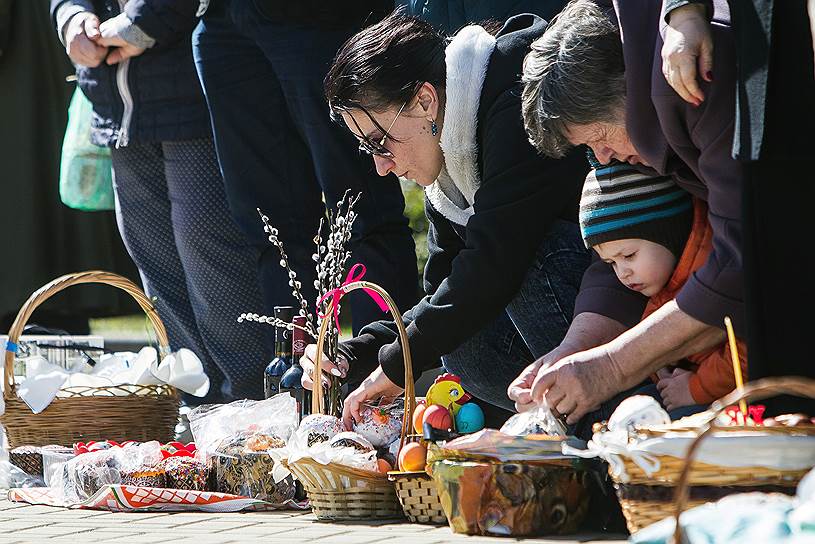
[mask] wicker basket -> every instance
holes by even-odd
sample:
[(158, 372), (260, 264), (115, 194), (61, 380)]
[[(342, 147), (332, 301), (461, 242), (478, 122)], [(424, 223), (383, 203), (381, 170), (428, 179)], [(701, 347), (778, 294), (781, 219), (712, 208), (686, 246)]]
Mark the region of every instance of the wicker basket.
[[(734, 391), (712, 404), (711, 411), (717, 416), (730, 406), (744, 400), (760, 400), (781, 394), (790, 394), (815, 399), (815, 380), (796, 377), (787, 377), (783, 378), (768, 378), (751, 383), (742, 389)], [(686, 508), (695, 506), (689, 499), (694, 477), (692, 468), (693, 460), (703, 440), (715, 432), (728, 429), (715, 425), (715, 418), (703, 428), (689, 448), (686, 457), (688, 462), (681, 472), (678, 481), (674, 507), (671, 514), (675, 519), (674, 543), (683, 542), (682, 535), (683, 531), (679, 516)], [(747, 481), (763, 481), (765, 473), (769, 482), (776, 482), (781, 475), (778, 471), (760, 472), (765, 469), (753, 469)], [(801, 433), (802, 427), (766, 427), (782, 434), (796, 434)], [(783, 481), (793, 487), (792, 494), (799, 481), (808, 471), (802, 471), (801, 475), (796, 477), (797, 472), (791, 472), (786, 475), (794, 479), (794, 482)], [(807, 427), (806, 434), (813, 435), (812, 429)]]
[[(401, 471), (397, 470), (388, 472), (388, 478), (395, 484), (398, 499), (408, 520), (415, 523), (438, 525), (448, 524), (448, 520), (444, 512), (435, 483), (430, 475), (425, 471)], [(400, 443), (400, 450), (407, 442), (423, 442), (422, 436), (414, 434), (402, 435)], [(406, 388), (406, 406), (407, 404), (407, 395), (415, 393), (412, 378), (408, 383), (412, 386)]]
[[(56, 399), (41, 413), (33, 414), (26, 404), (17, 396), (13, 373), (14, 352), (6, 350), (3, 389), (6, 408), (0, 421), (6, 428), (10, 449), (21, 445), (40, 446), (54, 444), (69, 446), (78, 441), (109, 439), (118, 441), (131, 440), (141, 441), (156, 440), (166, 442), (173, 439), (179, 411), (179, 400), (175, 389), (169, 385), (93, 387), (75, 387), (62, 389)], [(65, 275), (52, 281), (32, 294), (19, 311), (8, 335), (10, 343), (16, 344), (28, 320), (36, 308), (53, 295), (73, 285), (89, 283), (102, 283), (124, 290), (136, 300), (153, 325), (159, 344), (160, 358), (169, 353), (169, 344), (165, 328), (149, 298), (131, 281), (116, 274), (100, 271), (88, 271)]]
[(411, 522), (418, 523), (440, 525), (447, 524), (448, 521), (441, 504), (435, 483), (432, 478), (425, 472), (412, 473), (408, 472), (389, 473), (389, 478), (395, 483), (397, 496), (406, 516)]
[[(656, 456), (661, 464), (659, 470), (649, 476), (635, 463), (627, 457), (622, 457), (629, 480), (623, 483), (612, 475), (619, 500), (629, 531), (633, 533), (653, 523), (677, 514), (677, 510), (695, 507), (731, 494), (757, 491), (794, 494), (798, 483), (809, 470), (780, 470), (763, 467), (734, 467), (706, 464), (693, 459), (701, 439), (713, 432), (722, 433), (767, 432), (782, 435), (815, 435), (815, 426), (809, 425), (801, 427), (756, 427), (734, 426), (721, 427), (714, 424), (715, 418), (729, 406), (749, 397), (762, 398), (778, 393), (793, 393), (815, 397), (815, 382), (796, 378), (761, 380), (748, 385), (741, 391), (735, 391), (711, 405), (707, 424), (700, 428), (672, 428), (671, 432), (686, 431), (700, 433), (691, 446), (685, 458), (662, 455)], [(655, 430), (637, 429), (638, 433), (656, 437), (666, 433), (663, 429)]]
[[(358, 469), (335, 463), (323, 465), (308, 458), (303, 458), (287, 465), (290, 471), (301, 481), (310, 501), (315, 516), (321, 520), (362, 520), (403, 518), (403, 512), (396, 495), (394, 486), (383, 473)], [(369, 282), (357, 281), (341, 287), (344, 293), (363, 288), (377, 292), (386, 301), (398, 327), (402, 345), (407, 347), (407, 336), (395, 303), (386, 291), (377, 285)], [(322, 321), (317, 343), (317, 354), (314, 373), (317, 377), (321, 375), (321, 358), (330, 318), (326, 318)], [(323, 387), (313, 387), (312, 396), (312, 414), (320, 414), (324, 412)], [(415, 405), (415, 395), (411, 403), (406, 401), (402, 432), (403, 440)], [(412, 369), (409, 352), (405, 350), (403, 354), (411, 378), (408, 383), (412, 384)], [(336, 299), (332, 300), (326, 314), (331, 315)]]

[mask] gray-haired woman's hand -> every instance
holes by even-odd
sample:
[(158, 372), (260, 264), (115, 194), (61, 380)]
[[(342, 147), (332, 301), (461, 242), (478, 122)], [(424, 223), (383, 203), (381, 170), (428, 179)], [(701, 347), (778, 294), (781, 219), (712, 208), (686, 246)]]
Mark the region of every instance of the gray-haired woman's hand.
[(713, 43), (710, 25), (705, 13), (706, 7), (702, 4), (691, 3), (678, 8), (670, 12), (661, 53), (663, 61), (662, 70), (667, 81), (684, 100), (698, 107), (706, 98), (697, 81), (697, 75), (709, 83), (713, 80)]

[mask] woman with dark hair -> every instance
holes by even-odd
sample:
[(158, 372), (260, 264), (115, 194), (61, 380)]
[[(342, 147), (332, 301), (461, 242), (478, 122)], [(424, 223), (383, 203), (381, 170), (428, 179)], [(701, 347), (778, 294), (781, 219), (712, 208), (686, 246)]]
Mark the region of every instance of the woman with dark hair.
[[(698, 106), (687, 103), (665, 82), (658, 59), (662, 43), (659, 33), (660, 3), (647, 0), (614, 3), (617, 11), (600, 7), (601, 1), (572, 0), (534, 44), (524, 66), (523, 112), (530, 138), (545, 155), (559, 157), (575, 145), (588, 144), (602, 164), (617, 160), (669, 176), (681, 187), (707, 203), (712, 235), (712, 249), (704, 264), (688, 280), (674, 298), (627, 331), (642, 314), (645, 300), (615, 279), (612, 268), (599, 260), (587, 271), (575, 309), (576, 319), (588, 315), (591, 323), (569, 349), (530, 365), (513, 383), (509, 392), (519, 409), (534, 406), (544, 398), (573, 424), (595, 407), (661, 369), (723, 342), (725, 316), (731, 316), (737, 335), (743, 335), (744, 321), (742, 288), (740, 203), (743, 174), (742, 166), (732, 158), (735, 66), (727, 13), (715, 13), (713, 29), (717, 70), (715, 82), (702, 83), (707, 99)], [(666, 198), (658, 202), (643, 201), (634, 206), (618, 205), (614, 211), (622, 219), (641, 206), (668, 203)], [(619, 197), (636, 195), (632, 187), (619, 183)]]
[[(478, 25), (467, 26), (449, 41), (426, 22), (396, 13), (352, 37), (341, 49), (325, 81), (326, 93), (333, 115), (344, 123), (360, 142), (360, 150), (371, 155), (380, 176), (392, 172), (425, 187), (429, 254), (424, 276), (425, 298), (404, 314), (416, 376), (442, 361), (446, 370), (460, 376), (465, 390), (498, 407), (513, 408), (505, 392), (509, 381), (527, 362), (557, 346), (569, 325), (580, 280), (589, 260), (576, 223), (577, 204), (588, 164), (581, 150), (557, 160), (539, 156), (525, 135), (520, 109), (520, 71), (530, 43), (543, 32), (547, 23), (532, 14), (513, 17), (493, 36)], [(364, 328), (357, 337), (340, 345), (342, 357), (326, 370), (353, 380), (368, 376), (346, 400), (343, 417), (347, 426), (358, 417), (362, 401), (401, 392), (404, 373), (394, 322), (381, 321)], [(303, 384), (310, 388), (315, 347), (310, 345), (303, 360), (306, 371)]]

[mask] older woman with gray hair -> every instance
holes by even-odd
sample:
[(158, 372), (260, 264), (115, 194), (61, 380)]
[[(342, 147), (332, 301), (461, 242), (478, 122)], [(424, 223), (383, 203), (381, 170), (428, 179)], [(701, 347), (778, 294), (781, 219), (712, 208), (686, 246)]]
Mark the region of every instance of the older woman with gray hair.
[[(658, 370), (724, 341), (723, 318), (731, 315), (737, 332), (743, 334), (740, 209), (742, 166), (732, 158), (735, 66), (727, 12), (716, 7), (713, 28), (716, 80), (702, 83), (707, 99), (698, 106), (687, 103), (668, 85), (661, 71), (660, 2), (633, 0), (607, 5), (600, 1), (573, 0), (533, 44), (524, 64), (523, 116), (531, 142), (544, 154), (558, 158), (574, 145), (587, 144), (603, 164), (616, 160), (637, 165), (638, 169), (671, 176), (678, 185), (708, 203), (714, 245), (710, 256), (672, 300), (638, 324), (646, 298), (620, 284), (610, 266), (597, 259), (586, 273), (576, 304), (574, 323), (560, 346), (525, 369), (507, 391), (520, 411), (545, 399), (572, 424), (605, 401), (638, 384)], [(632, 211), (621, 205), (615, 212), (622, 216)], [(621, 196), (631, 192), (622, 181), (619, 187)]]

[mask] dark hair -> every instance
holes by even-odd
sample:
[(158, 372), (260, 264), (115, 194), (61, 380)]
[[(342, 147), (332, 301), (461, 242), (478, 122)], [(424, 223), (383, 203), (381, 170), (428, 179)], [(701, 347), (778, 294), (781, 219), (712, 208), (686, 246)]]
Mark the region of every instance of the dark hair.
[(571, 125), (586, 125), (598, 122), (620, 123), (619, 112), (625, 101), (624, 63), (620, 35), (616, 25), (592, 0), (572, 0), (551, 22), (542, 36), (532, 43), (531, 51), (524, 57), (522, 111), (525, 127), (531, 143), (542, 153), (554, 157), (562, 157), (572, 145), (566, 135)]
[(446, 37), (430, 24), (417, 18), (405, 15), (398, 9), (380, 22), (362, 30), (350, 38), (338, 52), (324, 82), (324, 89), (332, 116), (336, 121), (342, 112), (354, 109), (363, 111), (382, 132), (387, 132), (371, 116), (371, 112), (381, 112), (393, 106), (398, 107), (410, 99), (422, 83), (427, 82), (440, 90), (444, 88), (446, 74), (445, 57)]

